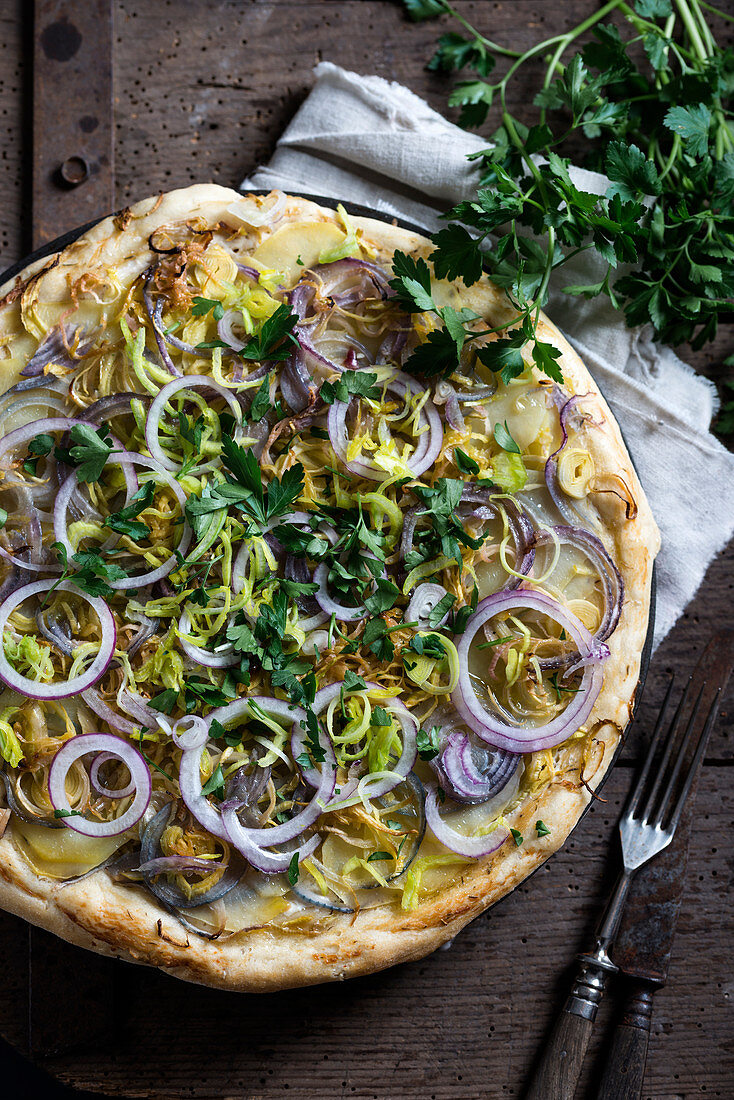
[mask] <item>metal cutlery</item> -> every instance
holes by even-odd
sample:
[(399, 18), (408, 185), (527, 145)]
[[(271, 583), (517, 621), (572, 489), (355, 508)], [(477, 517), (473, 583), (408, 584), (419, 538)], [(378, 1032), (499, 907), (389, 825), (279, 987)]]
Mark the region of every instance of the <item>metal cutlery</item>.
[[(688, 829), (684, 827), (680, 852), (664, 882), (662, 904), (649, 905), (650, 889), (636, 890), (637, 904), (625, 908), (634, 878), (643, 867), (638, 883), (649, 874), (655, 879), (655, 863), (647, 864), (672, 843), (700, 767), (706, 744), (718, 712), (719, 701), (731, 671), (734, 648), (734, 633), (727, 632), (712, 639), (700, 659), (668, 726), (665, 719), (674, 686), (672, 679), (658, 717), (650, 746), (619, 823), (624, 866), (601, 921), (593, 951), (579, 956), (580, 969), (565, 1005), (544, 1050), (527, 1093), (527, 1100), (573, 1100), (596, 1016), (609, 974), (626, 973), (640, 982), (632, 992), (625, 1021), (619, 1026), (602, 1082), (601, 1100), (632, 1100), (640, 1095), (648, 1040), (654, 987), (664, 984), (685, 873)], [(621, 953), (612, 949), (622, 927)], [(689, 712), (688, 699), (695, 697)]]

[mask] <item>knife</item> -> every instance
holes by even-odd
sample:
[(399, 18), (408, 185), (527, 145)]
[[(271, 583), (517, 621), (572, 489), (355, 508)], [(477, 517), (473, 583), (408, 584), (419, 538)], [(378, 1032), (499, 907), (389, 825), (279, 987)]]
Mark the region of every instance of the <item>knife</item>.
[[(612, 958), (625, 982), (625, 998), (601, 1081), (597, 1100), (639, 1100), (642, 1091), (652, 1015), (653, 995), (667, 980), (673, 940), (686, 876), (689, 843), (696, 791), (695, 779), (672, 843), (638, 871), (632, 881), (614, 946), (611, 952)], [(697, 691), (705, 680), (705, 686), (700, 713), (705, 714), (718, 690), (724, 693), (734, 662), (734, 631), (728, 631), (715, 636), (704, 650), (693, 673), (693, 688)]]

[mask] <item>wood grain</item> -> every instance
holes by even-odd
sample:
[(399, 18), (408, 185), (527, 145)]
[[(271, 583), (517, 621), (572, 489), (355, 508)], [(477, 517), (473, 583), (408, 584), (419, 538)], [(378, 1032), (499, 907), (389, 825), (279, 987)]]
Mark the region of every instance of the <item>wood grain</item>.
[[(633, 730), (619, 766), (564, 850), (499, 906), (466, 929), (446, 952), (344, 985), (256, 997), (200, 989), (128, 964), (108, 962), (109, 981), (63, 1009), (67, 1017), (95, 1013), (101, 1003), (115, 999), (115, 1026), (90, 1044), (70, 1024), (69, 1047), (44, 1061), (59, 1080), (113, 1096), (330, 1100), (343, 1097), (411, 1100), (520, 1097), (543, 1037), (556, 1017), (570, 984), (574, 954), (589, 947), (598, 913), (615, 875), (613, 834), (642, 736)], [(443, 111), (450, 81), (423, 68), (443, 22), (410, 25), (392, 0), (116, 0), (115, 13), (116, 206), (160, 189), (210, 179), (233, 186), (270, 153), (280, 132), (313, 83), (312, 67), (321, 58), (404, 82)], [(734, 1077), (731, 963), (734, 803), (732, 784), (733, 697), (730, 691), (701, 776), (687, 883), (668, 985), (656, 995), (644, 1096), (657, 1100), (706, 1096), (731, 1100)], [(0, 266), (10, 264), (30, 248), (28, 168), (31, 154), (29, 6), (22, 0), (0, 0)], [(712, 566), (701, 591), (653, 661), (639, 725), (643, 734), (662, 697), (670, 668), (689, 668), (714, 630), (734, 624), (734, 554), (731, 547)], [(477, 2), (456, 5), (495, 39), (517, 48), (578, 22), (595, 8), (594, 0)], [(4, 967), (0, 1033), (20, 1049), (28, 1043), (24, 957), (27, 927), (0, 912)], [(602, 1004), (578, 1095), (594, 1096), (614, 1015), (611, 996)], [(721, 359), (734, 350), (734, 332), (728, 327), (709, 351), (682, 355), (713, 378), (722, 374)], [(48, 937), (48, 981), (55, 966), (83, 974), (90, 956)], [(512, 109), (526, 118), (537, 73), (513, 92)]]
[(620, 1021), (614, 1031), (608, 1058), (602, 1076), (597, 1100), (640, 1100), (643, 1088), (653, 1006), (653, 989), (644, 983), (626, 983), (624, 994), (626, 999)]
[(94, 219), (100, 210), (110, 209), (114, 201), (114, 154), (112, 104), (112, 0), (35, 0), (33, 87), (33, 235), (35, 247)]
[(594, 1026), (593, 1021), (570, 1013), (565, 1007), (561, 1012), (550, 1034), (545, 1040), (539, 1055), (540, 1060), (535, 1069), (525, 1100), (547, 1100), (552, 1097), (556, 1100), (574, 1100)]

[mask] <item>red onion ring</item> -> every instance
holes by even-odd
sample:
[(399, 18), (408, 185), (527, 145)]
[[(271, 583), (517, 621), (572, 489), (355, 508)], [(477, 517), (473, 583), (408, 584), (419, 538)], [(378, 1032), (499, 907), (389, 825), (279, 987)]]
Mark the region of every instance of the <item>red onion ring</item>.
[(4, 547), (0, 546), (0, 557), (2, 557), (23, 572), (45, 572), (58, 573), (62, 572), (62, 568), (60, 564), (56, 563), (40, 564), (29, 560), (25, 560), (7, 551)]
[(100, 769), (106, 764), (118, 758), (117, 754), (107, 751), (98, 754), (95, 758), (90, 769), (90, 784), (97, 793), (105, 797), (113, 799), (121, 799), (129, 796), (137, 789), (132, 775), (129, 782), (124, 788), (109, 788), (99, 778)]
[(521, 761), (521, 756), (502, 749), (495, 749), (489, 752), (482, 750), (492, 758), (488, 768), (483, 770), (477, 764), (470, 735), (459, 730), (451, 730), (440, 756), (431, 763), (439, 778), (442, 787), (450, 797), (457, 801), (468, 804), (481, 804), (491, 799), (502, 791), (516, 772)]
[[(355, 622), (365, 617), (367, 613), (363, 604), (355, 607), (350, 607), (337, 603), (328, 593), (328, 583), (329, 565), (323, 561), (316, 569), (314, 573), (314, 582), (320, 586), (314, 595), (319, 606), (328, 618), (334, 614), (339, 621), (346, 622)], [(321, 624), (314, 621), (319, 616), (315, 616), (308, 620), (308, 629)]]
[[(181, 527), (181, 535), (177, 549), (178, 553), (185, 555), (190, 545), (193, 531), (185, 517), (186, 494), (178, 481), (153, 458), (125, 451), (110, 456), (104, 464), (119, 463), (125, 472), (126, 466), (141, 466), (152, 471), (167, 484), (174, 494), (180, 506), (184, 521)], [(64, 483), (58, 495), (54, 515), (55, 538), (65, 546), (68, 557), (76, 553), (68, 538), (66, 519), (68, 503), (76, 483), (75, 475), (71, 475)], [(178, 563), (176, 553), (172, 553), (164, 563), (151, 571), (140, 575), (109, 581), (110, 587), (120, 591), (132, 588), (137, 589), (153, 583), (167, 576)]]
[(501, 827), (486, 835), (473, 837), (462, 835), (448, 825), (440, 815), (437, 790), (435, 784), (429, 784), (426, 789), (425, 811), (427, 824), (438, 841), (451, 851), (466, 858), (479, 858), (489, 855), (498, 849), (509, 836), (509, 831)]
[[(353, 401), (358, 399), (353, 398), (348, 402), (335, 401), (330, 407), (328, 415), (328, 429), (331, 443), (335, 453), (350, 472), (372, 480), (383, 481), (391, 475), (369, 462), (361, 460), (347, 461), (348, 432), (346, 424), (347, 413)], [(414, 477), (418, 477), (431, 467), (440, 453), (443, 443), (443, 426), (439, 413), (429, 397), (421, 408), (420, 417), (427, 430), (419, 436), (415, 451), (406, 464)], [(405, 399), (409, 393), (415, 395), (424, 392), (417, 380), (401, 372), (396, 372), (394, 378), (380, 384), (383, 388), (396, 393)]]
[(170, 873), (202, 872), (210, 874), (221, 867), (221, 863), (188, 857), (161, 855), (160, 841), (175, 809), (175, 802), (168, 802), (147, 823), (141, 837), (138, 871), (142, 874), (147, 888), (163, 905), (181, 919), (180, 909), (190, 909), (213, 902), (227, 894), (240, 879), (243, 869), (240, 860), (230, 860), (222, 876), (216, 884), (204, 893), (190, 896), (165, 879), (159, 880), (158, 875)]
[[(202, 792), (200, 769), (201, 760), (208, 738), (208, 731), (214, 719), (224, 725), (244, 716), (256, 717), (249, 703), (254, 703), (266, 711), (287, 718), (289, 722), (306, 717), (301, 708), (293, 707), (283, 701), (268, 697), (256, 696), (249, 699), (238, 699), (224, 707), (215, 709), (204, 720), (194, 716), (179, 720), (174, 727), (174, 741), (182, 750), (179, 774), (179, 785), (183, 801), (194, 817), (207, 832), (226, 840), (230, 841), (230, 835), (224, 825), (222, 815), (208, 800)], [(258, 849), (257, 837), (252, 837), (252, 847)], [(246, 859), (248, 853), (239, 848)], [(236, 819), (240, 829), (244, 828)], [(277, 854), (273, 858), (277, 863)], [(243, 839), (238, 832), (238, 839)]]
[(233, 646), (229, 645), (220, 652), (216, 653), (198, 646), (188, 641), (181, 635), (186, 635), (191, 630), (191, 621), (189, 613), (185, 611), (181, 615), (178, 625), (178, 639), (182, 649), (190, 659), (204, 666), (214, 668), (225, 668), (232, 667), (240, 662), (240, 655), (235, 651)]
[(182, 372), (173, 362), (166, 346), (166, 338), (161, 326), (161, 318), (163, 305), (162, 300), (154, 307), (150, 293), (150, 287), (156, 268), (152, 267), (147, 270), (143, 285), (143, 300), (146, 311), (154, 331), (155, 339), (163, 366), (174, 376), (181, 376)]
[(420, 630), (438, 629), (446, 623), (450, 614), (450, 610), (446, 612), (439, 622), (431, 626), (429, 619), (430, 614), (441, 600), (447, 595), (447, 591), (443, 586), (436, 583), (427, 582), (418, 585), (413, 592), (405, 613), (405, 622), (410, 623), (417, 622)]
[[(17, 447), (41, 434), (48, 434), (56, 432), (65, 432), (75, 426), (82, 426), (88, 428), (88, 421), (81, 418), (59, 417), (50, 417), (37, 420), (16, 429), (10, 432), (0, 440), (0, 467), (5, 468), (5, 456)], [(114, 447), (121, 447), (120, 443), (115, 438), (111, 437)]]
[[(4, 652), (4, 648), (0, 643), (0, 677), (7, 686), (20, 694), (30, 698), (46, 700), (56, 700), (79, 694), (97, 682), (105, 672), (110, 663), (116, 643), (116, 631), (115, 620), (106, 603), (100, 598), (91, 596), (76, 588), (71, 581), (64, 581), (56, 586), (56, 591), (66, 591), (74, 594), (88, 603), (97, 615), (100, 624), (102, 635), (98, 652), (87, 670), (72, 680), (61, 683), (42, 684), (21, 675), (11, 666)], [(10, 614), (28, 598), (49, 590), (55, 584), (52, 578), (25, 585), (6, 598), (0, 607), (0, 639), (2, 639)]]
[(100, 718), (117, 731), (130, 735), (138, 735), (141, 725), (150, 723), (133, 723), (118, 713), (103, 700), (95, 688), (88, 688), (79, 694), (88, 707)]
[[(235, 351), (239, 351), (246, 346), (247, 340), (243, 341), (235, 336), (233, 327), (236, 320), (242, 321), (242, 315), (241, 311), (234, 308), (230, 308), (225, 311), (217, 323), (217, 329), (219, 338)], [(240, 270), (244, 270), (239, 264)]]
[[(605, 642), (615, 630), (620, 618), (624, 597), (624, 583), (620, 573), (600, 539), (588, 531), (575, 527), (556, 526), (553, 530), (559, 542), (569, 545), (581, 551), (591, 563), (597, 572), (601, 581), (604, 593), (604, 611), (600, 625), (592, 636), (596, 643)], [(580, 659), (578, 651), (558, 658), (539, 658), (539, 667), (544, 668), (564, 668)], [(534, 535), (533, 542), (535, 546), (554, 545), (554, 538), (550, 532), (541, 530)]]
[[(460, 663), (459, 683), (452, 696), (452, 702), (467, 726), (488, 744), (517, 753), (531, 752), (552, 747), (564, 741), (587, 720), (602, 686), (603, 674), (600, 665), (609, 652), (607, 647), (596, 646), (590, 634), (576, 616), (552, 599), (538, 592), (503, 590), (484, 599), (468, 622), (457, 646)], [(471, 681), (468, 664), (470, 647), (477, 633), (490, 618), (504, 611), (512, 611), (519, 608), (526, 608), (538, 611), (559, 623), (576, 644), (582, 659), (587, 662), (580, 686), (563, 712), (541, 727), (511, 726), (486, 710), (479, 701)]]
[(167, 369), (176, 375), (181, 376), (183, 372), (173, 364), (162, 340), (180, 351), (198, 358), (212, 358), (212, 348), (198, 348), (179, 339), (172, 333), (166, 332), (162, 323), (162, 316), (164, 305), (164, 297), (159, 297), (149, 315), (156, 335), (156, 342)]
[[(236, 814), (240, 805), (238, 799), (224, 803), (221, 812), (217, 811), (202, 793), (200, 769), (201, 759), (206, 744), (209, 725), (215, 720), (224, 724), (245, 715), (255, 717), (249, 705), (250, 701), (279, 716), (298, 721), (306, 715), (301, 709), (292, 707), (283, 701), (268, 697), (253, 697), (252, 700), (241, 699), (210, 713), (206, 720), (181, 719), (175, 726), (174, 739), (183, 750), (179, 774), (179, 785), (184, 803), (197, 821), (209, 832), (228, 841), (255, 867), (265, 873), (280, 873), (287, 870), (296, 850), (301, 860), (312, 853), (321, 841), (316, 833), (297, 849), (287, 852), (269, 852), (261, 844), (282, 843), (296, 839), (300, 833), (317, 819), (334, 786), (334, 768), (325, 768), (315, 795), (309, 804), (289, 822), (270, 829), (253, 829), (243, 826)], [(181, 733), (180, 729), (183, 722), (188, 722), (188, 728)]]
[(130, 405), (133, 400), (139, 401), (145, 405), (149, 405), (152, 399), (150, 394), (130, 393), (119, 393), (100, 398), (79, 414), (81, 419), (97, 425), (122, 413), (131, 413)]
[[(533, 545), (535, 529), (532, 523), (521, 507), (511, 498), (503, 497), (501, 503), (507, 517), (508, 526), (513, 542), (515, 554), (515, 572), (528, 576), (534, 562), (535, 552)], [(480, 519), (493, 519), (501, 517), (500, 502), (492, 499), (492, 492), (467, 486), (462, 493), (461, 505), (468, 504), (478, 505), (471, 514)], [(522, 582), (521, 577), (511, 577), (504, 587), (509, 590), (517, 588)]]
[[(228, 840), (254, 866), (266, 873), (279, 873), (286, 870), (297, 850), (301, 859), (312, 853), (320, 842), (320, 836), (314, 835), (299, 848), (288, 852), (271, 852), (264, 849), (262, 845), (283, 844), (294, 840), (316, 821), (333, 792), (335, 777), (335, 767), (323, 768), (314, 796), (304, 809), (288, 822), (269, 828), (246, 828), (236, 815), (241, 803), (237, 800), (224, 803), (220, 814), (208, 801), (201, 791), (200, 764), (206, 741), (206, 734), (198, 723), (191, 725), (183, 735), (184, 749), (180, 763), (179, 784), (183, 800), (194, 817), (208, 832)], [(305, 719), (305, 712), (280, 700), (268, 697), (254, 697), (250, 700), (241, 699), (210, 713), (206, 720), (207, 727), (215, 720), (224, 724), (247, 714), (255, 718), (249, 703), (253, 702), (266, 711), (298, 722)], [(177, 722), (176, 737), (182, 739)], [(326, 752), (330, 746), (322, 742)]]
[[(188, 375), (182, 378), (175, 379), (162, 388), (152, 402), (146, 420), (145, 435), (146, 443), (151, 455), (162, 467), (171, 472), (178, 472), (181, 468), (181, 464), (170, 458), (161, 445), (159, 435), (160, 420), (169, 399), (176, 393), (182, 390), (202, 388), (213, 391), (227, 403), (234, 416), (237, 423), (241, 425), (242, 415), (240, 403), (234, 395), (208, 376), (202, 375)], [(202, 464), (196, 468), (197, 472), (210, 469), (216, 464), (212, 461)]]
[(129, 808), (119, 817), (111, 821), (93, 821), (75, 815), (64, 818), (64, 823), (73, 830), (88, 836), (99, 837), (119, 835), (137, 823), (143, 815), (150, 801), (152, 784), (148, 766), (141, 754), (128, 742), (110, 734), (94, 733), (75, 736), (63, 744), (56, 754), (49, 769), (48, 786), (50, 800), (55, 810), (72, 811), (66, 793), (66, 777), (71, 766), (86, 753), (108, 753), (120, 759), (129, 769), (135, 791), (135, 796)]
[[(591, 395), (587, 393), (575, 395), (564, 402), (559, 411), (559, 416), (562, 438), (560, 446), (551, 454), (546, 462), (544, 474), (547, 489), (558, 511), (569, 526), (585, 525), (589, 523), (589, 517), (585, 515), (571, 503), (561, 488), (558, 479), (558, 458), (568, 443), (568, 423), (571, 413), (576, 410), (577, 402)], [(559, 397), (554, 395), (554, 400), (558, 403)]]
[(273, 852), (265, 850), (254, 842), (248, 834), (253, 831), (243, 826), (237, 816), (237, 803), (225, 803), (222, 807), (222, 820), (227, 831), (226, 838), (254, 868), (266, 874), (276, 874), (286, 872), (289, 868), (294, 855), (298, 856), (299, 863), (314, 852), (321, 842), (319, 833), (314, 834), (297, 847), (283, 852)]
[(83, 345), (79, 342), (77, 358), (72, 357), (68, 350), (68, 345), (72, 343), (78, 331), (69, 325), (63, 327), (59, 326), (49, 331), (20, 372), (22, 378), (33, 378), (43, 374), (47, 365), (53, 362), (58, 363), (68, 368), (73, 368), (77, 366), (78, 360), (91, 345), (90, 341)]
[(146, 701), (138, 694), (123, 687), (117, 693), (117, 703), (125, 712), (137, 720), (138, 725), (136, 729), (142, 726), (153, 729), (161, 729), (170, 734), (171, 722), (164, 714), (149, 707)]
[[(76, 474), (72, 473), (66, 479), (61, 486), (56, 496), (53, 516), (55, 540), (63, 545), (69, 559), (76, 553), (68, 537), (67, 512), (73, 497), (77, 494), (79, 486)], [(105, 466), (112, 464), (120, 464), (126, 485), (126, 506), (139, 487), (137, 478), (128, 461), (121, 459), (120, 454), (111, 454), (105, 462)], [(109, 550), (119, 539), (119, 535), (113, 531), (109, 537), (102, 545), (101, 550)], [(88, 502), (84, 502), (89, 507)]]

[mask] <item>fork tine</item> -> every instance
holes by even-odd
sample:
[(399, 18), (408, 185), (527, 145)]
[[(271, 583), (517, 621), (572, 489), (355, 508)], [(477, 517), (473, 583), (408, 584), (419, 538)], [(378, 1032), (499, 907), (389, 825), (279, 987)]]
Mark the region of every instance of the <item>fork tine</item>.
[(633, 817), (642, 794), (655, 756), (661, 739), (664, 718), (675, 682), (675, 676), (672, 675), (661, 707), (658, 716), (650, 746), (642, 769), (629, 797), (623, 813), (623, 817)]
[(655, 778), (643, 809), (640, 814), (640, 819), (644, 822), (649, 820), (653, 808), (656, 803), (660, 788), (669, 766), (677, 733), (690, 690), (693, 677), (689, 677), (685, 689), (676, 709), (672, 720), (665, 737), (665, 744), (663, 753), (658, 765)]
[[(677, 748), (675, 761), (663, 793), (656, 810), (655, 816), (650, 823), (661, 827), (663, 819), (668, 811), (672, 796), (686, 756), (690, 747), (696, 739), (695, 728), (701, 702), (706, 686), (705, 680), (700, 689), (689, 718), (685, 731)], [(651, 815), (653, 808), (652, 803), (650, 807)]]
[(638, 776), (635, 784), (624, 808), (623, 817), (634, 817), (639, 801), (644, 794), (648, 776), (659, 747), (662, 736), (662, 724), (665, 718), (673, 688), (676, 683), (676, 675), (670, 675), (670, 682), (659, 712), (643, 767)]
[(709, 735), (718, 715), (722, 688), (719, 688), (713, 700), (686, 778), (668, 825), (669, 830), (674, 833), (679, 821), (687, 798), (697, 773), (708, 742)]

